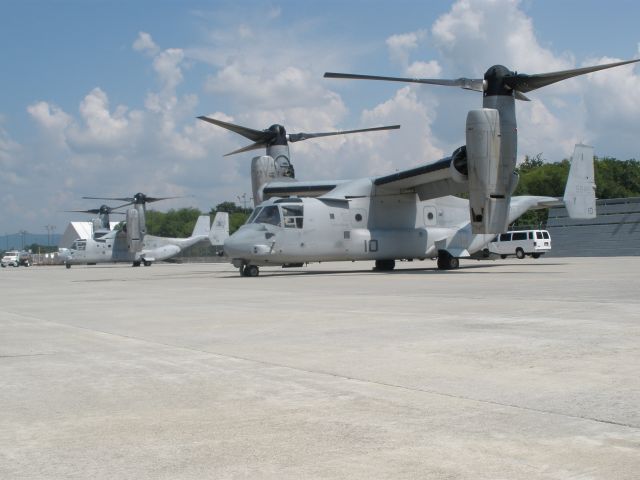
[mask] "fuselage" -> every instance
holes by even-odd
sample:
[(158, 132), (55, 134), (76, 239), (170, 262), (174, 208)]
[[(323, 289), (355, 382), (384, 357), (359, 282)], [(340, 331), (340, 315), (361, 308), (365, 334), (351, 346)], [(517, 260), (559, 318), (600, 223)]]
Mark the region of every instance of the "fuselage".
[(410, 259), (437, 258), (439, 250), (446, 250), (456, 256), (466, 256), (483, 248), (495, 235), (473, 235), (470, 229), (468, 201), (452, 196), (421, 202), (414, 193), (349, 199), (303, 198), (270, 199), (258, 206), (246, 224), (225, 241), (224, 250), (237, 266), (242, 264), (265, 265), (281, 265), (325, 261)]

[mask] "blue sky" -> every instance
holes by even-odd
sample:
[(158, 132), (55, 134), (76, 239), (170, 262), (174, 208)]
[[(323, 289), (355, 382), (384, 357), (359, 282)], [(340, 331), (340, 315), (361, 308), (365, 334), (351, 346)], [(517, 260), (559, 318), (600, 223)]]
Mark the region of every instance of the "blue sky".
[[(481, 106), (480, 96), (462, 90), (375, 82), (352, 82), (322, 79), (324, 70), (419, 77), (480, 77), (491, 64), (502, 63), (518, 71), (537, 73), (638, 57), (640, 5), (631, 1), (567, 1), (461, 0), (456, 2), (398, 1), (28, 1), (0, 0), (0, 200), (3, 206), (0, 232), (43, 231), (43, 225), (54, 224), (61, 233), (68, 221), (86, 219), (63, 210), (97, 207), (80, 198), (85, 195), (124, 196), (140, 191), (156, 196), (183, 195), (187, 198), (154, 205), (161, 210), (191, 206), (205, 210), (250, 191), (249, 164), (254, 152), (225, 158), (221, 155), (246, 144), (244, 139), (194, 119), (203, 113), (261, 130), (274, 123), (284, 124), (290, 132), (346, 129), (401, 123), (401, 131), (303, 142), (292, 145), (292, 156), (299, 178), (345, 178), (386, 173), (447, 155), (463, 142), (466, 111)], [(640, 67), (625, 67), (616, 72), (603, 72), (531, 93), (532, 103), (518, 105), (519, 155), (542, 153), (549, 162), (568, 158), (577, 140), (592, 144), (600, 156), (640, 158), (637, 130), (640, 123)]]

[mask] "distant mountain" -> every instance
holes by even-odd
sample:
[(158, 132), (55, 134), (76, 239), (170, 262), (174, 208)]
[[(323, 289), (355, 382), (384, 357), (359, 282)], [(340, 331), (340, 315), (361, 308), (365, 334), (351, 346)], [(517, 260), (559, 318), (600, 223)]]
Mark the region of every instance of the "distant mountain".
[(0, 236), (0, 250), (22, 249), (25, 246), (36, 244), (45, 246), (49, 245), (53, 246), (57, 246), (62, 235), (57, 233), (49, 235), (45, 233), (43, 234), (36, 234), (26, 233), (23, 240), (23, 234), (18, 233), (17, 233)]

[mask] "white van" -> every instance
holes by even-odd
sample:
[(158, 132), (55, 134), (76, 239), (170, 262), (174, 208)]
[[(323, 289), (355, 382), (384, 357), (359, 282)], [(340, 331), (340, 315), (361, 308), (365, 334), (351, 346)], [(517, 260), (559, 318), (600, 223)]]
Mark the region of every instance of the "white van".
[(544, 230), (523, 230), (519, 231), (511, 231), (498, 235), (490, 242), (488, 247), (490, 252), (499, 255), (504, 259), (509, 255), (513, 255), (522, 260), (527, 254), (534, 258), (538, 258), (543, 254), (551, 250), (551, 239), (548, 231)]

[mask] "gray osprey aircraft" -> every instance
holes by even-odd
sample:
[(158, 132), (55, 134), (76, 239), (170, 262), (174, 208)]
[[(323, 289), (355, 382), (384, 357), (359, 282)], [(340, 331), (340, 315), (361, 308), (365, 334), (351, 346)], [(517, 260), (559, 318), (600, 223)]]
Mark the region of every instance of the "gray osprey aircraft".
[[(325, 77), (400, 81), (451, 86), (483, 92), (483, 109), (468, 111), (466, 126), (466, 144), (455, 150), (450, 157), (385, 176), (342, 181), (299, 182), (270, 155), (254, 158), (252, 162), (252, 181), (256, 200), (269, 199), (257, 206), (247, 223), (224, 242), (224, 251), (243, 276), (257, 276), (261, 265), (302, 266), (306, 261), (375, 260), (377, 270), (392, 270), (397, 259), (438, 258), (438, 268), (445, 270), (459, 268), (459, 259), (482, 250), (491, 239), (527, 210), (561, 204), (560, 200), (548, 197), (511, 197), (518, 180), (515, 170), (517, 147), (515, 100), (530, 100), (523, 93), (575, 76), (640, 61), (632, 60), (565, 71), (531, 75), (512, 72), (502, 66), (491, 67), (482, 79), (419, 79), (328, 73)], [(574, 164), (563, 200), (573, 218), (593, 218), (595, 214), (595, 188), (593, 180), (592, 149), (579, 145), (574, 153)], [(468, 193), (468, 201), (451, 195)]]
[(110, 215), (114, 214), (119, 215), (124, 215), (124, 212), (120, 212), (114, 211), (118, 208), (123, 207), (113, 207), (103, 204), (98, 209), (76, 210), (71, 210), (66, 212), (79, 213), (97, 214), (98, 216), (92, 219), (92, 239), (100, 238), (111, 231), (111, 226)]
[(150, 266), (152, 262), (167, 259), (176, 255), (188, 247), (200, 242), (208, 240), (210, 235), (209, 216), (205, 215), (199, 217), (194, 228), (192, 235), (187, 238), (169, 238), (153, 236), (146, 233), (146, 223), (145, 219), (146, 203), (153, 202), (176, 197), (155, 198), (139, 193), (130, 198), (106, 198), (86, 197), (82, 198), (110, 200), (130, 201), (116, 208), (133, 205), (126, 213), (126, 222), (121, 230), (112, 230), (98, 238), (84, 239), (78, 239), (74, 241), (70, 249), (63, 250), (59, 253), (68, 269), (73, 264), (85, 264), (129, 262), (136, 267), (141, 265)]

